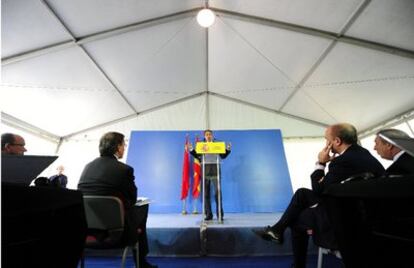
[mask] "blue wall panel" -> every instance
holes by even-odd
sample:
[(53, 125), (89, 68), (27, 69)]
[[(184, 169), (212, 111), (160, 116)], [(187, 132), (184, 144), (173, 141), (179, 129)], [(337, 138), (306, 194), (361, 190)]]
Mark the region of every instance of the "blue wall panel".
[[(214, 137), (218, 140), (232, 143), (232, 152), (222, 163), (222, 184), (224, 212), (277, 212), (284, 211), (292, 195), (292, 189), (280, 130), (239, 130), (235, 131), (214, 131)], [(154, 213), (181, 213), (182, 205), (180, 199), (185, 136), (189, 133), (190, 140), (194, 145), (195, 136), (199, 135), (203, 139), (203, 131), (132, 131), (129, 145), (127, 163), (134, 167), (139, 196), (149, 197), (153, 202), (150, 206), (150, 211)], [(192, 209), (193, 201), (201, 213), (201, 200), (192, 200), (190, 190), (188, 201), (188, 211)], [(215, 208), (214, 200), (211, 207)]]

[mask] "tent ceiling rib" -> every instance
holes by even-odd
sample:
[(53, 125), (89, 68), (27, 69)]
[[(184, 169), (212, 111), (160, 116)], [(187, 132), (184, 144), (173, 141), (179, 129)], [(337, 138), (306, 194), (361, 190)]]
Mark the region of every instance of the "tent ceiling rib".
[[(195, 19), (197, 12), (204, 7), (204, 0), (125, 0), (87, 0), (22, 0), (2, 2), (2, 48), (1, 90), (2, 122), (27, 130), (53, 141), (112, 127), (154, 129), (212, 128), (216, 129), (269, 128), (280, 127), (288, 137), (296, 137), (303, 132), (305, 137), (317, 136), (322, 128), (338, 122), (351, 122), (364, 135), (377, 127), (406, 119), (414, 109), (414, 31), (414, 2), (410, 0), (389, 1), (385, 0), (354, 0), (334, 2), (327, 0), (304, 1), (300, 0), (262, 0), (252, 1), (230, 0), (210, 0), (209, 5), (218, 18), (210, 28), (200, 28)], [(81, 120), (73, 115), (74, 111), (83, 115)]]
[[(97, 69), (105, 78), (124, 100), (131, 109), (132, 110), (136, 113), (138, 113), (137, 112), (134, 107), (121, 91), (116, 85), (114, 82), (99, 64), (85, 48), (81, 45), (79, 45), (79, 46), (84, 53), (90, 60)], [(70, 35), (73, 41), (77, 40), (76, 39), (73, 34), (72, 32), (59, 16), (58, 16), (56, 11), (51, 8), (49, 4), (47, 4), (44, 0), (40, 1), (45, 5), (47, 9), (62, 27), (68, 35)]]
[[(309, 78), (319, 66), (335, 46), (338, 40), (339, 39), (334, 39), (331, 43), (325, 50), (312, 66), (296, 86), (292, 93), (289, 95), (280, 108), (280, 110), (284, 110), (283, 109), (302, 86), (306, 83)], [(360, 4), (360, 5), (345, 24), (340, 31), (338, 35), (339, 37), (343, 35), (350, 27), (367, 6), (371, 0), (366, 0)], [(325, 111), (331, 118), (337, 121), (332, 115)], [(320, 107), (319, 103), (316, 104)]]
[[(403, 57), (414, 58), (414, 51), (371, 41), (359, 38), (347, 36), (332, 32), (327, 31), (290, 23), (255, 16), (242, 13), (235, 12), (227, 10), (210, 7), (213, 10), (224, 17), (227, 17), (235, 19), (272, 27), (278, 28), (290, 31), (301, 33), (332, 40), (335, 40), (339, 42), (343, 42), (363, 47), (393, 54), (398, 55)], [(367, 6), (364, 5), (360, 8), (364, 8)], [(359, 13), (354, 14), (359, 16)], [(349, 22), (353, 22), (352, 20)]]
[[(222, 16), (278, 28), (320, 37), (376, 50), (404, 57), (414, 58), (414, 51), (372, 41), (349, 36), (304, 26), (270, 19), (222, 9), (211, 7), (209, 8), (213, 10), (218, 14)], [(191, 16), (193, 16), (200, 8), (191, 9), (142, 21), (127, 25), (106, 30), (85, 36), (75, 38), (76, 41), (69, 41), (53, 44), (40, 48), (2, 58), (2, 65), (4, 65), (29, 58), (53, 52), (57, 50), (65, 49), (76, 45), (83, 44), (114, 36), (152, 26)], [(55, 14), (58, 19), (59, 17)]]
[(150, 108), (122, 118), (110, 121), (97, 125), (72, 133), (68, 134), (62, 138), (69, 138), (76, 135), (82, 134), (82, 133), (101, 128), (102, 127), (108, 126), (113, 124), (116, 123), (131, 119), (132, 118), (141, 116), (145, 114), (159, 110), (179, 103), (185, 101), (192, 99), (193, 99), (202, 95), (206, 94), (206, 92), (200, 92), (183, 98), (172, 101), (168, 103), (162, 104), (158, 106)]
[(226, 96), (221, 94), (212, 92), (208, 92), (209, 95), (211, 95), (219, 97), (223, 99), (231, 100), (232, 101), (243, 104), (262, 110), (280, 115), (286, 117), (295, 119), (318, 126), (326, 127), (328, 125), (321, 122), (319, 122), (304, 118), (289, 114), (281, 112), (282, 111), (275, 110), (261, 106), (256, 104)]
[(1, 122), (12, 127), (24, 130), (38, 136), (46, 139), (53, 142), (57, 142), (62, 138), (58, 136), (43, 129), (37, 127), (24, 121), (17, 118), (2, 111), (1, 114)]
[[(192, 17), (200, 9), (191, 9), (184, 11), (175, 13), (138, 22), (131, 24), (118, 27), (79, 37), (75, 37), (70, 32), (66, 26), (64, 26), (65, 30), (69, 32), (72, 37), (72, 40), (49, 45), (45, 47), (40, 48), (2, 58), (2, 65), (6, 65), (14, 62), (32, 58), (37, 56), (54, 52), (58, 50), (66, 49), (71, 47), (85, 44), (107, 38), (109, 38), (130, 32), (135, 31), (185, 18)], [(48, 8), (62, 25), (64, 25), (59, 15), (53, 12), (48, 5)]]

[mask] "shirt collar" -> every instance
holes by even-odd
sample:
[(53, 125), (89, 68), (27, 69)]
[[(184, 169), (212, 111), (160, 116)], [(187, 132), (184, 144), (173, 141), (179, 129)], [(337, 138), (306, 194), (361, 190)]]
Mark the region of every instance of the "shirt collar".
[(400, 152), (395, 155), (394, 154), (393, 161), (394, 162), (395, 162), (400, 158), (403, 153), (404, 155), (404, 151), (402, 149)]

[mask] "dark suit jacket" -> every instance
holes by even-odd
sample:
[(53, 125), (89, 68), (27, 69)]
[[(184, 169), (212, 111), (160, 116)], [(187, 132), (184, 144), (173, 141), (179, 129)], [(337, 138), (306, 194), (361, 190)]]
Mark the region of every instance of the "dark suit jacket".
[[(370, 154), (368, 150), (356, 144), (352, 145), (341, 155), (332, 160), (329, 165), (329, 171), (326, 175), (324, 170), (316, 170), (311, 174), (312, 184), (312, 188), (315, 193), (320, 196), (330, 185), (340, 182), (354, 175), (367, 172), (372, 172), (375, 176), (379, 176), (384, 173), (384, 169), (380, 162)], [(320, 183), (318, 182), (323, 176), (324, 178)]]
[[(316, 200), (320, 199), (323, 192), (331, 186), (337, 184), (346, 179), (354, 175), (367, 172), (370, 172), (377, 176), (384, 174), (384, 169), (380, 162), (369, 153), (369, 151), (358, 145), (352, 145), (341, 155), (332, 160), (329, 165), (329, 171), (325, 174), (325, 170), (315, 170), (311, 175), (313, 192), (309, 193), (315, 196)], [(313, 216), (311, 219), (307, 219), (313, 230), (313, 239), (316, 245), (325, 247), (327, 248), (336, 249), (337, 245), (331, 222), (326, 212), (325, 204), (319, 200), (319, 206), (315, 209), (311, 209)], [(321, 183), (319, 181), (323, 176), (324, 178)]]
[(391, 165), (386, 169), (386, 175), (397, 175), (414, 174), (414, 157), (406, 153), (404, 153)]
[(111, 195), (119, 197), (124, 203), (126, 211), (136, 203), (137, 195), (137, 188), (134, 182), (134, 172), (133, 168), (119, 161), (113, 156), (104, 156), (97, 158), (85, 166), (80, 178), (78, 185), (78, 189), (82, 191), (84, 194), (95, 195)]
[(65, 188), (66, 188), (67, 182), (67, 176), (62, 174), (60, 175), (56, 174), (58, 175), (54, 175), (49, 178), (50, 184), (51, 184), (56, 187)]

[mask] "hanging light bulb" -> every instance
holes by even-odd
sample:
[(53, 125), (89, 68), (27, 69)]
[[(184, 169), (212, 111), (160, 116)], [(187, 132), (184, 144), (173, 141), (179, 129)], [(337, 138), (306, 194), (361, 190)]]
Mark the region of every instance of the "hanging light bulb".
[(199, 24), (201, 26), (206, 28), (211, 26), (214, 23), (215, 19), (215, 15), (210, 9), (206, 8), (205, 8), (201, 10), (200, 10), (197, 15), (197, 21)]

